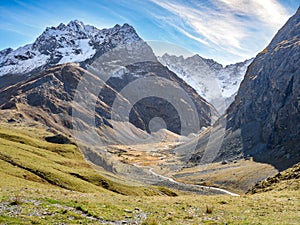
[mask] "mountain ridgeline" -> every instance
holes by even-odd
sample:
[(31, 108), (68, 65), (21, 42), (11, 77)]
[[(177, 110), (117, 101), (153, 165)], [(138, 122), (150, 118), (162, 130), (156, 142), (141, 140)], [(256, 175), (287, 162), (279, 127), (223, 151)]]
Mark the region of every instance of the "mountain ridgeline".
[(34, 43), (26, 45), (15, 50), (10, 48), (0, 51), (0, 75), (15, 74), (19, 74), (23, 75), (29, 73), (29, 75), (48, 68), (55, 65), (73, 62), (82, 62), (89, 58), (91, 58), (102, 49), (107, 49), (122, 44), (127, 44), (142, 40), (135, 31), (133, 27), (127, 24), (121, 26), (116, 24), (113, 28), (107, 29), (98, 29), (94, 26), (86, 25), (83, 22), (75, 20), (66, 25), (62, 23), (56, 27), (47, 27), (45, 31), (36, 39)]
[(232, 103), (246, 72), (247, 68), (254, 59), (245, 60), (244, 62), (240, 62), (228, 65), (224, 67), (217, 62), (211, 59), (206, 59), (196, 54), (193, 56), (185, 58), (182, 56), (177, 57), (166, 53), (162, 57), (158, 57), (158, 60), (185, 81), (196, 90), (198, 94), (214, 105), (218, 109), (220, 113), (224, 113), (227, 107)]

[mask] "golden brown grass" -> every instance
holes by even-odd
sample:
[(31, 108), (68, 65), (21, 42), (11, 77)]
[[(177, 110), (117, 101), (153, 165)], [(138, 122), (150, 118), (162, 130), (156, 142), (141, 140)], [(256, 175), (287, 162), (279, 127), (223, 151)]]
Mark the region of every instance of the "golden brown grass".
[(259, 181), (265, 178), (275, 174), (278, 172), (274, 167), (268, 164), (259, 163), (251, 161), (239, 160), (241, 161), (233, 162), (223, 165), (220, 163), (215, 163), (207, 165), (203, 165), (184, 169), (177, 173), (172, 174), (177, 180), (182, 182), (198, 184), (211, 186), (215, 186), (227, 189), (241, 194), (247, 191)]
[(85, 161), (77, 146), (70, 144), (57, 144), (49, 143), (37, 137), (28, 130), (21, 127), (17, 128), (12, 128), (0, 127), (0, 171), (1, 177), (0, 184), (2, 187), (9, 186), (15, 186), (15, 187), (27, 185), (36, 187), (41, 184), (43, 186), (48, 185), (81, 192), (105, 192), (106, 190), (125, 195), (155, 195), (164, 194), (156, 187), (147, 187), (137, 186), (133, 187), (123, 183), (128, 183), (124, 179), (100, 170), (95, 170), (92, 165)]

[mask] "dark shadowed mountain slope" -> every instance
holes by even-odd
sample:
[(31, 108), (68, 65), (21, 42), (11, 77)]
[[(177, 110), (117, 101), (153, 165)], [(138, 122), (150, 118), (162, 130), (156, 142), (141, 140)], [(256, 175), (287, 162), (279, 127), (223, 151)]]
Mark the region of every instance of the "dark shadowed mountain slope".
[[(234, 102), (229, 108), (223, 119), (227, 119), (227, 126), (223, 143), (216, 160), (231, 159), (238, 157), (246, 157), (253, 156), (254, 160), (265, 162), (275, 165), (278, 169), (284, 169), (300, 161), (300, 57), (300, 8), (295, 15), (289, 19), (287, 23), (280, 29), (267, 48), (258, 54), (251, 65), (249, 66)], [(200, 146), (199, 150), (191, 159), (195, 162), (203, 153), (203, 147)], [(201, 139), (204, 143), (207, 136)]]
[(242, 83), (237, 96), (234, 102), (228, 110), (228, 127), (234, 130), (241, 128), (243, 140), (243, 148), (246, 154), (252, 155), (259, 160), (282, 163), (292, 164), (300, 161), (300, 147), (299, 143), (300, 139), (300, 8), (297, 12), (276, 35), (268, 47), (258, 54), (254, 61), (250, 66)]

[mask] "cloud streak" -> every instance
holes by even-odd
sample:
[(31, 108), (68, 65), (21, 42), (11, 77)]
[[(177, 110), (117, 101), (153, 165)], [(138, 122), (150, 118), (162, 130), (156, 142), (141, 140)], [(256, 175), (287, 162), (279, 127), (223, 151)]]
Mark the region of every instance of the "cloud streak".
[(231, 10), (234, 12), (238, 12), (255, 18), (258, 20), (274, 29), (278, 28), (278, 26), (282, 26), (284, 24), (282, 24), (289, 16), (287, 11), (280, 3), (275, 0), (263, 0), (265, 1), (257, 0), (238, 0), (240, 1), (232, 0), (219, 0), (219, 2), (224, 4), (228, 7), (227, 12), (229, 8)]
[(184, 35), (196, 41), (202, 45), (237, 56), (244, 59), (252, 57), (262, 48), (261, 43), (268, 41), (290, 16), (287, 11), (280, 3), (275, 0), (219, 0), (211, 1), (210, 4), (200, 4), (195, 1), (184, 1), (152, 0), (152, 2), (169, 12), (164, 22), (175, 28)]

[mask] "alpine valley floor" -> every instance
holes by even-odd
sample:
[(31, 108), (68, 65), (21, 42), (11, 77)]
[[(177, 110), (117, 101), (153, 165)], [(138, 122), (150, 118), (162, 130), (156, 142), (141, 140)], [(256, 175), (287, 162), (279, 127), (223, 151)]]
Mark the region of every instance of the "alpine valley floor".
[[(244, 194), (242, 188), (232, 185), (221, 185), (241, 194), (240, 196), (232, 196), (224, 194), (210, 195), (198, 195), (191, 193), (160, 186), (147, 185), (138, 182), (134, 182), (109, 172), (86, 161), (75, 144), (56, 144), (45, 141), (44, 137), (52, 135), (50, 131), (38, 126), (25, 126), (5, 123), (1, 123), (0, 130), (0, 145), (1, 151), (0, 160), (1, 166), (0, 193), (0, 224), (7, 224), (298, 224), (300, 217), (300, 206), (299, 175), (283, 181), (279, 180), (275, 184), (269, 184), (257, 186), (258, 189), (267, 185), (269, 188), (263, 189), (256, 194)], [(241, 161), (224, 165), (213, 165), (205, 170), (215, 179), (215, 185), (217, 179), (213, 172), (217, 169), (224, 174), (240, 174), (241, 168), (245, 169), (263, 168), (271, 174), (276, 174), (275, 170), (265, 165), (260, 165), (250, 161)], [(175, 174), (170, 174), (166, 170), (164, 176), (171, 176), (179, 182), (186, 182), (195, 183), (189, 175), (190, 170), (197, 170), (196, 177), (204, 171), (198, 168), (187, 168)], [(161, 173), (153, 159), (147, 166), (152, 166), (157, 173)], [(127, 157), (127, 163), (139, 163), (132, 158)], [(125, 157), (121, 153), (115, 157)], [(295, 168), (292, 173), (298, 172)], [(270, 188), (274, 185), (274, 189)]]

